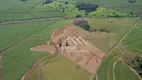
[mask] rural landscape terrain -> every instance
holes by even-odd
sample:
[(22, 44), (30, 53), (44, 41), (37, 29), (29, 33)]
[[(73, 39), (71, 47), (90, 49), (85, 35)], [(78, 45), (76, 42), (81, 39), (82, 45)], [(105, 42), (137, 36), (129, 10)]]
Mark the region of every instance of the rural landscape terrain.
[(0, 80), (142, 80), (142, 0), (0, 0)]

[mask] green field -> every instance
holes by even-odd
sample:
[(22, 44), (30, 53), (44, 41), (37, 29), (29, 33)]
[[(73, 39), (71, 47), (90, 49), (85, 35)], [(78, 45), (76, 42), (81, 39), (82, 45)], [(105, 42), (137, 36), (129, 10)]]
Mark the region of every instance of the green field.
[[(30, 68), (34, 65), (38, 60), (50, 54), (47, 52), (36, 52), (30, 51), (30, 48), (40, 44), (45, 44), (50, 40), (52, 32), (56, 29), (65, 25), (71, 22), (75, 19), (81, 17), (83, 17), (74, 21), (78, 22), (80, 20), (89, 20), (82, 25), (89, 27), (88, 34), (94, 37), (88, 37), (87, 41), (88, 39), (92, 43), (103, 52), (106, 53), (107, 56), (103, 59), (96, 76), (92, 80), (140, 80), (138, 75), (135, 74), (130, 67), (131, 66), (139, 73), (142, 78), (142, 65), (141, 61), (142, 61), (141, 55), (142, 49), (142, 14), (140, 17), (140, 13), (142, 13), (142, 0), (136, 0), (136, 3), (131, 3), (127, 0), (52, 0), (54, 2), (48, 3), (43, 3), (50, 0), (0, 0), (0, 54), (3, 52), (2, 56), (0, 55), (0, 62), (2, 57), (2, 80), (20, 80)], [(59, 54), (55, 54), (43, 60), (43, 62), (36, 67), (28, 77), (27, 80), (89, 80), (93, 76), (88, 71)], [(138, 19), (140, 22), (128, 35), (124, 37), (134, 25), (138, 23)], [(108, 55), (107, 55), (112, 48), (115, 49)], [(55, 20), (46, 20), (48, 21), (42, 20), (50, 18)], [(125, 65), (124, 61), (128, 63), (129, 65)], [(119, 42), (119, 41), (124, 38), (123, 42)], [(0, 79), (1, 77), (1, 70), (0, 72)], [(116, 45), (118, 42), (121, 43)], [(0, 64), (1, 67), (1, 61)]]
[(123, 42), (123, 43), (126, 47), (127, 49), (132, 50), (138, 52), (142, 52), (142, 26), (141, 28), (142, 24), (142, 23), (141, 23), (137, 25), (133, 30), (125, 39)]
[[(138, 76), (132, 71), (131, 70), (126, 64), (124, 64), (120, 61), (122, 53), (121, 55), (121, 52), (118, 50), (120, 49), (115, 49), (103, 62), (100, 67), (97, 73), (98, 79), (99, 80), (114, 80), (115, 77), (115, 80), (140, 80)], [(95, 80), (97, 80), (95, 76), (94, 79)]]
[[(141, 6), (142, 1), (141, 0), (137, 0), (137, 2), (135, 3), (129, 3), (128, 0), (110, 0), (89, 0), (89, 2), (85, 0), (68, 0), (68, 5), (67, 3), (66, 5), (64, 0), (57, 0), (52, 3), (48, 4), (41, 4), (46, 0), (36, 0), (38, 1), (32, 0), (28, 0), (24, 1), (18, 0), (7, 0), (3, 1), (4, 0), (0, 1), (0, 22), (2, 21), (13, 20), (17, 20), (32, 19), (39, 18), (52, 17), (56, 17), (71, 16), (80, 15), (84, 16), (85, 14), (85, 12), (80, 10), (80, 11), (75, 7), (77, 2), (82, 2), (86, 3), (97, 4), (102, 8), (111, 9), (109, 10), (112, 10), (107, 12), (112, 12), (112, 11), (117, 13), (118, 14), (122, 14), (120, 15), (125, 16), (131, 13), (139, 15), (141, 11), (142, 5)], [(48, 6), (49, 5), (51, 6)], [(52, 7), (53, 6), (55, 7)]]
[[(97, 34), (95, 34), (100, 36), (100, 38), (98, 38), (94, 40), (91, 41), (93, 44), (106, 53), (111, 49), (114, 45), (115, 44), (131, 29), (134, 25), (136, 22), (136, 18), (119, 18), (121, 19), (115, 18), (92, 18), (91, 20), (90, 18), (88, 22), (92, 30), (98, 30), (95, 32), (100, 32)], [(110, 33), (101, 32), (100, 30), (102, 29), (105, 30), (110, 31)]]
[[(54, 24), (50, 25), (34, 34), (30, 37), (16, 45), (10, 49), (6, 51), (3, 55), (2, 60), (3, 61), (2, 66), (3, 64), (2, 71), (2, 76), (3, 80), (10, 80), (10, 79), (14, 80), (18, 80), (31, 68), (33, 64), (35, 64), (37, 61), (38, 60), (44, 56), (48, 55), (48, 53), (46, 52), (33, 52), (29, 50), (32, 47), (38, 44), (46, 43), (50, 38), (51, 34), (51, 32), (55, 29), (64, 25), (67, 24), (67, 23), (73, 21), (70, 19), (68, 20), (60, 20), (55, 22)], [(47, 23), (47, 25), (49, 24), (51, 23)]]
[(115, 80), (140, 80), (138, 76), (125, 64), (120, 60), (118, 60), (116, 64), (115, 71), (114, 69), (115, 75)]
[(28, 23), (16, 24), (12, 24), (2, 25), (1, 23), (0, 28), (0, 51), (1, 51), (9, 47), (10, 46), (14, 45), (15, 43), (20, 41), (29, 36), (37, 32), (38, 31), (39, 31), (54, 23), (56, 21), (44, 21), (42, 22), (36, 22)]
[(42, 3), (45, 1), (43, 0), (35, 0), (37, 1), (33, 0), (22, 1), (20, 0), (4, 0), (6, 1), (1, 1), (0, 4), (0, 21), (15, 20), (31, 19), (39, 18), (50, 17), (59, 17), (64, 16), (64, 13), (63, 13), (59, 10), (55, 8), (49, 7), (42, 7), (44, 6), (37, 7), (37, 5)]
[[(98, 76), (98, 80), (113, 80), (113, 66), (115, 62), (119, 57), (120, 59), (121, 54), (118, 49), (115, 49), (102, 63), (97, 73)], [(93, 79), (96, 80), (96, 78)]]
[(92, 16), (101, 17), (134, 17), (137, 16), (132, 13), (130, 14), (131, 13), (126, 13), (117, 11), (110, 9), (103, 8), (99, 7), (98, 9), (97, 7), (97, 10), (93, 12), (92, 12), (88, 15)]
[(42, 61), (42, 63), (38, 65), (34, 71), (33, 71), (31, 75), (28, 76), (27, 80), (88, 80), (90, 79), (92, 74), (87, 71), (79, 66), (75, 64), (71, 61), (67, 59), (60, 55), (53, 55), (51, 56), (52, 58), (49, 57), (49, 59), (47, 58), (46, 60)]
[[(80, 2), (86, 3), (97, 4), (101, 7), (102, 7), (115, 10), (122, 12), (124, 12), (128, 13), (132, 12), (139, 15), (142, 10), (141, 11), (142, 5), (142, 1), (140, 0), (135, 0), (138, 2), (134, 3), (129, 3), (128, 0), (88, 0), (90, 1), (84, 0), (68, 0), (69, 3), (73, 3), (74, 4)], [(65, 0), (55, 0), (58, 1), (65, 2)]]

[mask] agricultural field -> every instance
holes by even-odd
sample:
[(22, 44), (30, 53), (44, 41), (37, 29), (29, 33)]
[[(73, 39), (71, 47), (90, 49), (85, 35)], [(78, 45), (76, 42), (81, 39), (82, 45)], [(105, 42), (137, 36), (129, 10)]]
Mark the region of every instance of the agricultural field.
[[(120, 60), (118, 60), (116, 64), (116, 66), (114, 70), (115, 76), (115, 80), (140, 80), (138, 76), (130, 69), (132, 68), (130, 68), (124, 63)], [(126, 77), (127, 76), (129, 77)]]
[[(26, 72), (26, 71), (30, 69), (35, 62), (44, 56), (48, 55), (48, 52), (33, 52), (29, 50), (32, 47), (38, 44), (46, 43), (50, 38), (49, 34), (50, 36), (52, 32), (52, 31), (58, 27), (60, 27), (66, 24), (71, 21), (73, 20), (70, 19), (68, 20), (61, 20), (54, 22), (54, 24), (47, 23), (48, 26), (47, 26), (43, 29), (37, 32), (28, 38), (14, 46), (10, 49), (6, 51), (3, 55), (2, 60), (3, 61), (2, 66), (3, 64), (2, 71), (2, 79), (5, 80), (13, 79), (14, 80), (19, 80)], [(48, 25), (49, 24), (51, 25)]]
[[(119, 18), (121, 19), (113, 18), (93, 18), (88, 20), (88, 24), (90, 25), (90, 29), (94, 31), (94, 33), (97, 33), (95, 34), (101, 37), (94, 40), (91, 40), (91, 42), (99, 48), (106, 53), (108, 53), (108, 52), (112, 47), (113, 46), (129, 31), (134, 25), (136, 22), (136, 18)], [(109, 31), (109, 33), (107, 32), (105, 31)]]
[[(113, 74), (114, 70), (113, 72), (113, 67), (116, 60), (117, 62), (117, 59), (119, 59), (121, 55), (120, 51), (117, 49), (115, 49), (103, 62), (100, 67), (97, 73), (97, 76), (98, 80), (113, 80), (113, 76), (114, 78)], [(96, 77), (93, 79), (96, 80)]]
[[(47, 57), (47, 59), (42, 61), (41, 64), (39, 64), (36, 68), (32, 73), (32, 74), (27, 77), (27, 80), (41, 80), (39, 79), (45, 80), (43, 79), (48, 80), (60, 80), (58, 79), (63, 80), (89, 80), (92, 74), (87, 71), (81, 67), (69, 60), (58, 54), (56, 54), (51, 56), (50, 55), (49, 60)], [(53, 58), (50, 58), (51, 57)]]
[(142, 16), (142, 0), (0, 0), (0, 80), (142, 80)]
[(60, 10), (50, 7), (46, 7), (42, 6), (37, 7), (39, 3), (40, 4), (43, 3), (43, 0), (36, 0), (38, 1), (32, 0), (28, 0), (24, 1), (20, 0), (4, 0), (6, 1), (1, 1), (0, 4), (0, 22), (2, 21), (17, 20), (32, 19), (38, 18), (53, 17), (60, 17), (64, 16), (64, 12), (63, 14)]
[(123, 45), (126, 46), (127, 49), (132, 50), (138, 52), (142, 52), (142, 39), (141, 41), (142, 37), (142, 26), (141, 28), (142, 24), (142, 23), (141, 23), (137, 25), (133, 30), (125, 39), (123, 42)]
[(2, 25), (1, 23), (0, 28), (0, 37), (1, 35), (0, 42), (1, 40), (0, 45), (0, 51), (4, 50), (4, 49), (8, 48), (8, 47), (13, 45), (19, 41), (24, 39), (25, 38), (26, 38), (35, 33), (38, 31), (39, 31), (54, 23), (56, 21), (45, 21), (41, 22), (35, 22), (29, 23), (15, 24), (10, 24)]
[(140, 80), (140, 76), (139, 78), (138, 74), (134, 73), (132, 69), (133, 68), (131, 68), (123, 62), (122, 61), (122, 57), (121, 59), (122, 54), (120, 50), (116, 48), (113, 52), (109, 55), (108, 56), (101, 65), (99, 69), (96, 77), (94, 77), (94, 80), (115, 80), (113, 79), (118, 80)]

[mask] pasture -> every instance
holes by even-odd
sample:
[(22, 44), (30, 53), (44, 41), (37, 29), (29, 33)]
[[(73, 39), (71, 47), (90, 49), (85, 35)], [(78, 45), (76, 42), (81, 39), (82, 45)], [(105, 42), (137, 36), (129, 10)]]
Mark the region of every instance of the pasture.
[(32, 66), (34, 64), (41, 58), (49, 54), (46, 52), (33, 52), (29, 50), (32, 47), (36, 45), (46, 43), (50, 38), (52, 31), (57, 28), (63, 26), (68, 23), (72, 21), (72, 19), (70, 19), (66, 20), (68, 19), (64, 20), (55, 21), (54, 24), (47, 23), (48, 26), (47, 26), (43, 29), (39, 31), (38, 31), (34, 34), (33, 34), (29, 37), (21, 42), (17, 44), (8, 50), (3, 54), (2, 61), (3, 61), (2, 66), (3, 64), (2, 71), (2, 79), (5, 80), (11, 80), (9, 79), (16, 80), (20, 80), (20, 79)]
[[(94, 40), (91, 40), (92, 43), (100, 49), (106, 53), (122, 38), (134, 25), (136, 22), (136, 18), (92, 18), (88, 20), (88, 24), (89, 24), (91, 29), (94, 30), (95, 35), (96, 35), (100, 36), (101, 37)], [(105, 31), (109, 31), (111, 33), (103, 32)]]
[[(59, 55), (55, 54), (51, 56), (49, 56), (49, 60), (47, 57), (47, 59), (42, 61), (33, 71), (30, 75), (27, 76), (27, 80), (60, 80), (58, 79), (63, 80), (88, 80), (90, 79), (92, 74), (90, 73), (86, 70), (74, 63), (66, 58), (65, 58), (62, 56), (58, 54)], [(53, 58), (50, 58), (51, 57)]]

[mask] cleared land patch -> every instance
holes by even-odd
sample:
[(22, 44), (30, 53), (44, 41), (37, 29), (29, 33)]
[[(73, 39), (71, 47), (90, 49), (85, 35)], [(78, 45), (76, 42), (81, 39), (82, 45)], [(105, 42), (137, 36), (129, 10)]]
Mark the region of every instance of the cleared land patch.
[[(88, 70), (88, 71), (92, 73), (96, 73), (97, 70), (99, 65), (100, 65), (101, 61), (105, 55), (105, 54), (92, 44), (86, 39), (91, 38), (93, 38), (93, 35), (90, 35), (92, 34), (78, 27), (73, 24), (69, 24), (71, 25), (68, 25), (64, 27), (57, 30), (53, 35), (52, 39), (52, 43), (55, 44), (55, 45), (58, 49), (58, 53), (61, 53), (61, 51), (63, 55), (67, 58), (71, 60), (81, 66)], [(76, 45), (76, 49), (72, 50), (75, 51), (77, 52), (69, 52), (65, 50), (64, 49), (64, 52), (62, 48), (66, 46), (66, 42), (65, 44), (61, 44), (64, 43), (64, 40), (65, 42), (67, 38), (68, 40), (68, 36), (69, 37), (75, 40), (76, 41), (75, 37), (76, 38), (83, 37), (81, 38), (85, 39), (86, 43), (88, 43), (88, 45), (80, 44), (79, 43)], [(88, 52), (78, 52), (82, 50), (88, 50)], [(71, 42), (71, 45), (69, 45), (69, 47), (72, 46), (75, 46), (74, 43)], [(73, 33), (71, 32), (74, 31)]]
[(41, 44), (42, 45), (38, 45), (29, 49), (32, 51), (45, 52), (50, 52), (48, 53), (52, 54), (57, 52), (57, 50), (53, 45)]

